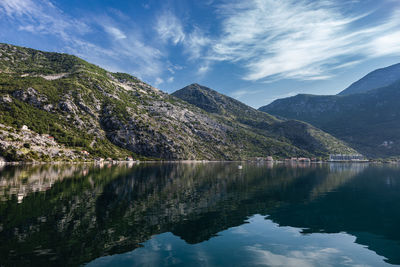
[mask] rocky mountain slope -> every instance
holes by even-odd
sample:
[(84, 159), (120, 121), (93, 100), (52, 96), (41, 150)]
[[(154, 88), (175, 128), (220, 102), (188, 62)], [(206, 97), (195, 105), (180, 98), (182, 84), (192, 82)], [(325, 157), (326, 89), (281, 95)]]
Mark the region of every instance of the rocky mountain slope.
[(231, 125), (239, 131), (243, 129), (259, 136), (270, 138), (282, 142), (287, 143), (315, 155), (321, 155), (332, 152), (352, 153), (355, 151), (348, 148), (345, 144), (320, 130), (306, 123), (294, 120), (282, 120), (268, 114), (252, 108), (230, 97), (221, 94), (214, 90), (198, 84), (192, 84), (173, 93), (172, 95), (199, 107), (205, 111), (210, 113), (220, 121), (225, 124)]
[(259, 109), (262, 111), (287, 118), (302, 120), (310, 123), (320, 128), (338, 138), (345, 141), (355, 149), (371, 157), (388, 157), (400, 155), (400, 108), (399, 104), (400, 98), (400, 72), (397, 77), (390, 76), (393, 72), (393, 66), (388, 69), (389, 73), (386, 80), (380, 82), (384, 84), (389, 80), (397, 80), (389, 86), (368, 90), (379, 84), (375, 79), (370, 80), (369, 76), (377, 78), (376, 73), (382, 74), (384, 70), (375, 71), (365, 77), (355, 84), (362, 84), (369, 80), (372, 81), (372, 84), (366, 84), (363, 93), (331, 96), (325, 96), (307, 95), (303, 94), (288, 98), (277, 100), (270, 104)]
[[(21, 134), (21, 130), (24, 125), (28, 127), (32, 133), (50, 138), (59, 146), (69, 150), (76, 155), (84, 153), (83, 158), (103, 157), (122, 158), (128, 156), (167, 159), (243, 159), (251, 157), (271, 155), (282, 156), (308, 156), (315, 155), (324, 156), (328, 153), (350, 150), (342, 142), (314, 128), (304, 125), (303, 133), (307, 137), (301, 140), (304, 144), (294, 142), (289, 138), (265, 130), (261, 133), (258, 126), (250, 123), (270, 123), (278, 120), (272, 116), (264, 115), (265, 118), (247, 123), (204, 110), (178, 98), (167, 94), (127, 74), (110, 72), (70, 55), (46, 52), (4, 44), (0, 44), (0, 123), (8, 127), (7, 131)], [(0, 146), (0, 155), (6, 156), (8, 160), (54, 160), (58, 157), (49, 157), (41, 148), (34, 151), (29, 149), (21, 150), (11, 142), (2, 142)], [(314, 149), (314, 139), (307, 139), (311, 130), (320, 136), (321, 141)], [(282, 128), (291, 126), (282, 124)], [(65, 159), (61, 152), (60, 159)]]

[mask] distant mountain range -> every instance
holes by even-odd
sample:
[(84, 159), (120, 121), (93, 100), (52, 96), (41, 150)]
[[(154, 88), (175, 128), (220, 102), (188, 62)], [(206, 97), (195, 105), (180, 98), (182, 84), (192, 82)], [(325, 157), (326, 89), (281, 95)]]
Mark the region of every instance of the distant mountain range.
[(306, 123), (293, 120), (280, 119), (256, 110), (242, 103), (200, 85), (193, 84), (169, 95), (149, 85), (130, 75), (121, 73), (112, 73), (71, 55), (45, 52), (6, 44), (0, 44), (0, 156), (9, 160), (73, 160), (92, 159), (98, 157), (119, 159), (131, 156), (138, 158), (177, 159), (214, 159), (234, 160), (271, 155), (279, 157), (302, 156), (318, 156), (325, 157), (330, 153), (355, 153), (354, 149), (349, 148), (344, 142)]
[(281, 117), (306, 121), (319, 128), (346, 142), (353, 148), (370, 157), (387, 157), (400, 156), (400, 64), (396, 64), (391, 66), (373, 71), (337, 95), (327, 96), (300, 94), (296, 96), (277, 100), (266, 106), (261, 107), (259, 110)]

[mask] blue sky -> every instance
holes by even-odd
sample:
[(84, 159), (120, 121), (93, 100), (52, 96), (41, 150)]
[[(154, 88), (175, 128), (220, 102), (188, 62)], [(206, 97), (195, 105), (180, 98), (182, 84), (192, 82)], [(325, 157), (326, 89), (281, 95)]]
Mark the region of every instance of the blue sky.
[(196, 82), (238, 99), (254, 107), (265, 105), (276, 99), (301, 93), (324, 94), (336, 94), (355, 81), (372, 70), (400, 62), (400, 0), (318, 0), (232, 0), (228, 1), (150, 0), (120, 1), (112, 0), (0, 0), (0, 41), (47, 51), (63, 52), (77, 55), (108, 70), (130, 73), (158, 88), (170, 93), (187, 85)]

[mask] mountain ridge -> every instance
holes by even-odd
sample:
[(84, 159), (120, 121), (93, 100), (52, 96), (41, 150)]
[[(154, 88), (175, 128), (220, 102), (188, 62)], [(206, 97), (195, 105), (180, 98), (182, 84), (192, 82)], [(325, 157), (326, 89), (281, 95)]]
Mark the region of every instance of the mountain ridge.
[[(303, 94), (292, 97), (277, 100), (268, 105), (261, 107), (259, 110), (281, 117), (306, 121), (344, 141), (352, 147), (370, 157), (395, 157), (400, 155), (400, 109), (398, 103), (400, 99), (400, 71), (399, 76), (390, 78), (395, 81), (387, 86), (369, 89), (379, 83), (375, 82), (372, 86), (365, 87), (364, 91), (352, 94), (343, 94), (327, 96), (319, 95), (307, 95)], [(374, 71), (359, 80), (365, 82), (376, 72)], [(379, 70), (380, 75), (384, 72), (385, 68)], [(392, 73), (392, 66), (387, 70)], [(400, 64), (395, 64), (396, 68), (400, 66)]]
[(198, 84), (191, 84), (171, 94), (206, 111), (212, 113), (220, 119), (227, 123), (235, 122), (244, 127), (250, 127), (252, 131), (261, 135), (274, 138), (291, 144), (312, 153), (319, 153), (330, 150), (329, 147), (342, 146), (343, 150), (349, 153), (355, 151), (344, 149), (344, 144), (333, 139), (330, 136), (309, 124), (294, 120), (282, 120), (248, 106), (241, 102), (228, 96), (221, 94), (214, 90)]
[(371, 90), (388, 86), (399, 80), (400, 80), (400, 63), (386, 67), (377, 69), (369, 73), (363, 77), (359, 80), (353, 83), (348, 87), (339, 93), (338, 95), (346, 95), (358, 93), (362, 93)]
[[(321, 136), (329, 141), (330, 145), (322, 145), (320, 150), (311, 152), (296, 146), (284, 138), (261, 133), (256, 127), (207, 111), (153, 87), (128, 74), (109, 72), (74, 56), (19, 47), (7, 44), (0, 44), (0, 123), (5, 126), (0, 137), (0, 155), (9, 160), (83, 160), (108, 157), (119, 159), (131, 156), (135, 158), (153, 158), (173, 160), (187, 159), (235, 160), (261, 156), (273, 155), (278, 157), (301, 156), (327, 156), (329, 152), (344, 151), (353, 151), (342, 142), (316, 129)], [(33, 135), (47, 136), (56, 142), (52, 145), (51, 153), (43, 153), (42, 144), (34, 138), (29, 140), (24, 137), (23, 127), (27, 126)], [(18, 133), (21, 137), (6, 133), (12, 131), (6, 127), (11, 127), (13, 132)], [(248, 106), (237, 101), (238, 106)], [(270, 114), (263, 117), (273, 118)], [(19, 141), (23, 137), (26, 143)], [(67, 154), (66, 149), (74, 155)], [(302, 140), (309, 144), (310, 140)]]

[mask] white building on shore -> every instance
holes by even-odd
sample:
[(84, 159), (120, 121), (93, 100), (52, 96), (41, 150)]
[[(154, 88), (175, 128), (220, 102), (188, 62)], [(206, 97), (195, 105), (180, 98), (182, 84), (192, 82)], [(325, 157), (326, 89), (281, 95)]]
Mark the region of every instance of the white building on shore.
[(363, 155), (359, 154), (331, 154), (329, 157), (329, 161), (366, 161), (365, 157)]

